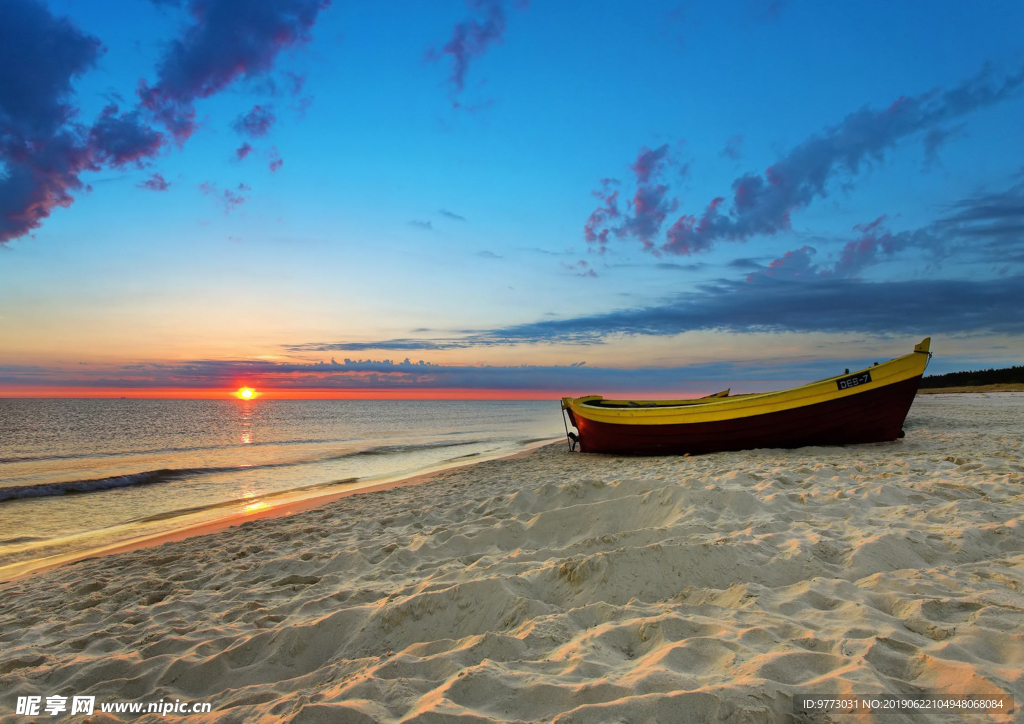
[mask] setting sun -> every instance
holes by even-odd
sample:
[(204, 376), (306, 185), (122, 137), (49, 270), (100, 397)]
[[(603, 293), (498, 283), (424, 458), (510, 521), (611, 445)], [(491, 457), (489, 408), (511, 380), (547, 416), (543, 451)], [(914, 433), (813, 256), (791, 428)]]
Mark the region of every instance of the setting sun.
[(247, 400), (255, 398), (258, 395), (254, 389), (248, 387), (244, 387), (239, 389), (233, 394), (238, 398)]

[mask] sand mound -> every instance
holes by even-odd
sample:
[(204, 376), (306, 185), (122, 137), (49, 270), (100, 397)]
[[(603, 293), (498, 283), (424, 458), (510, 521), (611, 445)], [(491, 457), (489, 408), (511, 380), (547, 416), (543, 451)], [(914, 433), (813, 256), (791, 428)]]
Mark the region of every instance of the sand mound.
[[(837, 698), (1024, 696), (1024, 471), (1021, 430), (1024, 395), (932, 397), (916, 402), (904, 442), (879, 445), (644, 459), (572, 455), (560, 446), (447, 473), (424, 485), (356, 496), (290, 518), (262, 520), (210, 536), (85, 562), (0, 587), (0, 675), (5, 721), (24, 720), (11, 714), (16, 695), (95, 694), (99, 701), (211, 701), (210, 721), (352, 722), (549, 721), (561, 722), (771, 722), (792, 719), (794, 695)], [(805, 721), (1010, 721), (1016, 716), (879, 710), (804, 717)], [(128, 714), (95, 720), (158, 721), (162, 717)]]

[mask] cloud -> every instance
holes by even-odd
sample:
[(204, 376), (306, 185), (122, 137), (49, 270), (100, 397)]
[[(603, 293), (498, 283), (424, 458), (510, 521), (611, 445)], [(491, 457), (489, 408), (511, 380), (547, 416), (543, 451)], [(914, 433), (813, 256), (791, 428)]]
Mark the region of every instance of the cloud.
[(506, 29), (506, 16), (503, 0), (467, 0), (467, 5), (474, 16), (456, 24), (449, 39), (440, 50), (433, 49), (427, 52), (427, 59), (435, 61), (445, 57), (451, 59), (451, 72), (447, 80), (451, 88), (450, 97), (453, 107), (458, 108), (462, 105), (457, 99), (464, 89), (467, 75), (471, 64), (483, 56), (492, 45), (501, 43)]
[(654, 249), (655, 239), (668, 215), (678, 206), (677, 200), (668, 197), (669, 186), (655, 182), (665, 169), (674, 164), (668, 143), (655, 149), (641, 148), (636, 159), (629, 167), (635, 176), (636, 190), (633, 197), (627, 203), (627, 212), (620, 212), (618, 205), (618, 189), (612, 189), (620, 183), (614, 179), (601, 179), (601, 188), (592, 192), (602, 203), (590, 216), (584, 226), (584, 238), (590, 243), (596, 244), (600, 253), (606, 252), (609, 231), (618, 238), (632, 237), (638, 239), (646, 249)]
[(122, 168), (130, 164), (141, 167), (144, 161), (157, 154), (164, 144), (163, 135), (142, 121), (138, 111), (119, 114), (118, 105), (112, 104), (106, 107), (90, 132), (89, 142), (94, 154), (94, 161), (118, 168)]
[(268, 165), (269, 170), (273, 173), (278, 171), (284, 164), (276, 147), (272, 147), (268, 152), (268, 156), (269, 160)]
[(947, 91), (934, 90), (912, 97), (902, 97), (881, 111), (864, 108), (847, 116), (843, 121), (802, 142), (767, 170), (764, 175), (747, 174), (733, 181), (731, 205), (722, 197), (714, 198), (701, 215), (684, 215), (672, 225), (662, 251), (674, 254), (687, 255), (707, 250), (720, 241), (743, 241), (755, 235), (771, 235), (790, 228), (790, 214), (806, 207), (815, 199), (826, 196), (829, 182), (842, 173), (854, 178), (866, 165), (883, 160), (886, 152), (906, 137), (938, 127), (971, 111), (998, 103), (1016, 93), (1024, 81), (1024, 69), (998, 79), (988, 67), (975, 76)]
[(237, 150), (236, 148), (235, 154), (238, 160), (243, 160), (253, 151), (253, 147), (248, 142), (244, 142)]
[(399, 361), (387, 359), (353, 359), (307, 362), (283, 362), (247, 359), (197, 360), (169, 363), (152, 363), (50, 367), (0, 365), (0, 386), (11, 386), (143, 389), (235, 389), (239, 379), (254, 387), (278, 390), (378, 390), (405, 391), (451, 389), (476, 390), (525, 390), (548, 391), (553, 398), (561, 394), (621, 390), (661, 392), (688, 390), (700, 395), (717, 389), (719, 380), (811, 379), (835, 372), (841, 363), (792, 361), (754, 367), (744, 363), (725, 362), (665, 368), (639, 368), (621, 369), (592, 366), (580, 361), (561, 365), (527, 365), (505, 366), (447, 365), (407, 359)]
[(618, 208), (618, 201), (619, 189), (613, 188), (621, 183), (616, 179), (606, 178), (600, 180), (601, 188), (590, 193), (601, 201), (601, 205), (590, 214), (584, 226), (584, 238), (589, 243), (596, 244), (602, 254), (606, 249), (610, 231), (608, 225), (611, 220), (620, 218), (621, 214)]
[(0, 244), (25, 235), (40, 226), (54, 208), (70, 206), (75, 201), (71, 193), (84, 187), (78, 176), (81, 171), (92, 168), (89, 151), (72, 133), (60, 133), (33, 147), (15, 146), (12, 153), (11, 145), (5, 148), (2, 157), (5, 166), (0, 177)]
[(345, 351), (356, 352), (385, 350), (390, 351), (433, 351), (470, 348), (477, 345), (470, 341), (455, 339), (435, 340), (411, 338), (397, 338), (393, 339), (364, 342), (308, 343), (283, 345), (287, 351), (299, 353)]
[(74, 122), (76, 111), (71, 102), (73, 80), (94, 66), (103, 49), (99, 40), (81, 31), (67, 19), (53, 16), (43, 4), (34, 0), (5, 0), (0, 6), (0, 170), (0, 244), (28, 233), (39, 226), (56, 206), (69, 206), (74, 200), (70, 193), (83, 187), (78, 174), (95, 167), (86, 130)]
[(810, 332), (926, 335), (945, 333), (982, 333), (1019, 334), (1024, 332), (1024, 307), (1019, 301), (1024, 275), (981, 280), (940, 279), (875, 282), (827, 276), (792, 278), (756, 274), (748, 281), (722, 281), (706, 284), (661, 303), (636, 308), (559, 320), (546, 320), (490, 330), (469, 330), (443, 339), (398, 339), (353, 343), (313, 343), (289, 346), (290, 351), (435, 350), (545, 343), (588, 345), (599, 344), (612, 335), (666, 336), (701, 330), (740, 332)]
[(952, 213), (942, 218), (936, 223), (935, 227), (964, 238), (988, 243), (989, 246), (1002, 248), (1010, 244), (1018, 246), (1024, 245), (1024, 181), (1004, 191), (996, 192), (981, 192), (953, 204), (950, 209)]
[(725, 200), (722, 196), (712, 200), (702, 216), (699, 220), (691, 215), (685, 215), (677, 220), (667, 231), (665, 249), (670, 252), (680, 254), (684, 253), (689, 254), (709, 250), (714, 243), (710, 236), (710, 232), (719, 214), (718, 209)]
[(319, 13), (329, 5), (329, 0), (188, 0), (187, 7), (193, 20), (181, 36), (171, 43), (158, 65), (156, 82), (152, 86), (142, 80), (138, 92), (140, 100), (180, 142), (186, 140), (195, 130), (195, 101), (218, 93), (240, 78), (254, 79), (270, 72), (281, 51), (306, 43)]
[(259, 138), (268, 134), (276, 119), (272, 106), (255, 105), (251, 110), (238, 116), (232, 127), (238, 132), (251, 138)]
[(477, 252), (477, 256), (488, 259), (500, 259), (504, 257), (488, 250)]
[(923, 140), (925, 159), (925, 165), (929, 166), (938, 162), (938, 150), (950, 140), (956, 138), (965, 136), (966, 124), (958, 124), (947, 128), (932, 128), (927, 131)]
[(805, 245), (799, 249), (786, 252), (783, 257), (776, 259), (770, 263), (768, 267), (755, 272), (747, 277), (747, 282), (753, 282), (757, 275), (768, 277), (793, 280), (808, 279), (819, 271), (812, 260), (817, 251), (812, 247)]
[(263, 76), (249, 84), (249, 88), (255, 92), (275, 97), (297, 97), (302, 93), (307, 79), (304, 75), (287, 69), (276, 74)]
[(45, 5), (35, 0), (5, 0), (1, 10), (0, 35), (0, 129), (4, 136), (15, 135), (20, 138), (47, 138), (59, 132), (75, 116), (75, 110), (70, 103), (72, 80), (92, 67), (103, 50), (99, 40), (82, 32), (66, 18), (58, 18), (50, 14)]
[(665, 219), (677, 206), (676, 200), (667, 198), (668, 185), (651, 183), (653, 178), (657, 178), (663, 169), (672, 163), (669, 153), (669, 144), (664, 144), (656, 149), (642, 147), (635, 162), (630, 167), (635, 174), (637, 189), (629, 205), (633, 212), (632, 217), (626, 217), (621, 225), (613, 230), (617, 237), (633, 236), (641, 241), (645, 248), (652, 248), (654, 244), (654, 237), (658, 234)]
[(240, 183), (235, 190), (229, 189), (220, 189), (216, 183), (208, 182), (204, 182), (198, 186), (201, 192), (218, 200), (222, 205), (226, 214), (230, 212), (231, 210), (240, 206), (249, 198), (247, 194), (251, 191), (250, 187), (244, 183)]
[(737, 134), (728, 139), (720, 155), (736, 160), (740, 159), (741, 155), (741, 148), (744, 136)]
[(635, 162), (630, 167), (634, 173), (638, 185), (648, 183), (651, 179), (651, 175), (657, 175), (660, 170), (667, 162), (669, 150), (669, 144), (664, 144), (654, 150), (642, 147)]
[[(215, 94), (239, 78), (254, 79), (270, 71), (280, 51), (305, 42), (320, 10), (328, 5), (327, 0), (189, 0), (185, 4), (193, 19), (180, 38), (172, 42), (159, 64), (156, 84), (141, 83), (139, 90), (140, 107), (122, 113), (114, 103), (106, 107), (91, 127), (80, 123), (72, 99), (72, 81), (94, 66), (103, 49), (98, 40), (76, 28), (69, 19), (56, 17), (39, 0), (4, 0), (0, 8), (0, 245), (37, 229), (55, 207), (72, 205), (74, 192), (82, 189), (81, 172), (143, 165), (163, 148), (166, 138), (146, 120), (151, 115), (182, 143), (195, 129), (194, 101)], [(250, 112), (244, 131), (258, 134), (272, 122), (272, 115)], [(275, 172), (283, 163), (273, 148), (268, 165)], [(238, 193), (226, 190), (222, 194), (229, 206), (242, 202), (223, 195)]]
[[(886, 216), (855, 226), (858, 236), (845, 244), (832, 265), (815, 263), (817, 250), (807, 245), (783, 255), (765, 267), (750, 259), (735, 259), (730, 265), (738, 269), (754, 269), (745, 281), (720, 281), (683, 294), (664, 304), (568, 320), (539, 322), (500, 330), (466, 333), (470, 345), (555, 340), (593, 343), (613, 334), (669, 334), (702, 329), (722, 329), (732, 331), (912, 333), (916, 334), (989, 332), (1012, 334), (1024, 333), (1024, 305), (1020, 305), (1018, 288), (1024, 283), (1024, 182), (1004, 190), (978, 193), (952, 204), (945, 215), (921, 228), (892, 232), (886, 226)], [(927, 279), (892, 281), (866, 281), (858, 278), (864, 270), (909, 250), (923, 251), (937, 260), (955, 258), (961, 271), (968, 263), (999, 264), (999, 277), (983, 279)]]
[(736, 258), (728, 262), (728, 267), (743, 270), (752, 270), (763, 269), (764, 265), (756, 260), (751, 258)]
[(938, 251), (945, 254), (958, 253), (986, 262), (998, 262), (1010, 254), (1020, 255), (1024, 250), (1024, 181), (1002, 191), (980, 192), (952, 204), (949, 213), (924, 229), (928, 234), (943, 241)]
[(445, 209), (441, 209), (437, 212), (441, 215), (452, 220), (459, 221), (466, 221), (466, 218), (460, 215)]
[(153, 173), (150, 178), (137, 184), (136, 187), (157, 191), (165, 191), (172, 185), (159, 173)]
[(645, 249), (654, 249), (655, 240), (667, 216), (677, 208), (678, 201), (668, 198), (668, 186), (663, 184), (657, 185), (644, 185), (639, 187), (629, 205), (633, 213), (625, 218), (622, 224), (613, 230), (617, 237), (634, 237), (640, 241)]
[(882, 255), (888, 258), (909, 247), (928, 249), (938, 253), (944, 241), (925, 229), (892, 233), (883, 226), (886, 217), (882, 216), (870, 223), (856, 226), (854, 230), (861, 231), (861, 236), (847, 243), (842, 250), (840, 258), (831, 269), (822, 269), (820, 274), (831, 274), (842, 277), (856, 277), (867, 267), (876, 265), (883, 260)]
[(409, 220), (409, 225), (422, 230), (429, 231), (433, 231), (432, 221), (426, 220), (428, 221), (420, 220)]
[(577, 276), (591, 278), (595, 278), (598, 276), (596, 272), (586, 260), (579, 260), (575, 263), (561, 262), (560, 266), (565, 270), (572, 273)]
[(292, 71), (284, 71), (282, 74), (286, 82), (287, 92), (293, 95), (298, 96), (302, 91), (306, 82), (306, 77)]
[(738, 332), (761, 331), (790, 332), (849, 332), (926, 334), (988, 331), (1007, 333), (1024, 333), (1024, 307), (1018, 302), (1023, 277), (976, 281), (960, 280), (921, 280), (878, 282), (823, 277), (809, 283), (761, 277), (753, 283), (724, 281), (703, 287), (699, 291), (683, 293), (668, 303), (573, 319), (545, 321), (496, 331), (484, 336), (494, 340), (595, 342), (611, 334), (669, 335), (698, 330), (718, 329)]
[(883, 215), (871, 222), (854, 226), (859, 235), (845, 244), (832, 266), (814, 264), (811, 259), (816, 250), (808, 246), (788, 252), (765, 268), (755, 271), (755, 275), (795, 278), (814, 274), (847, 278), (858, 278), (864, 270), (895, 258), (906, 250), (924, 251), (936, 263), (955, 256), (961, 266), (971, 263), (996, 264), (1013, 266), (1024, 262), (1024, 182), (1004, 191), (979, 193), (955, 203), (950, 207), (953, 212), (921, 228), (894, 232), (886, 227), (887, 218)]
[(709, 265), (702, 263), (681, 264), (670, 262), (660, 262), (655, 264), (655, 268), (663, 270), (678, 271), (685, 271), (689, 272), (702, 270)]

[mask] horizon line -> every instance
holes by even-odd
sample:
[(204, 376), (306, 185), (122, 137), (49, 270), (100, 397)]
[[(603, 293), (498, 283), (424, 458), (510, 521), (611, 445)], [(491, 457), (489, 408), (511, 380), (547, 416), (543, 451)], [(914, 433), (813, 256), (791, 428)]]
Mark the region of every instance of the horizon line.
[[(425, 388), (417, 390), (399, 390), (384, 388), (350, 389), (322, 388), (289, 389), (255, 388), (257, 395), (254, 399), (281, 400), (312, 400), (335, 399), (374, 400), (521, 400), (548, 401), (594, 394), (600, 394), (607, 398), (653, 399), (651, 395), (668, 399), (681, 399), (706, 396), (728, 386), (738, 390), (739, 384), (702, 381), (696, 384), (659, 390), (621, 389), (609, 389), (601, 390), (574, 388), (559, 390), (479, 388)], [(235, 388), (100, 388), (28, 386), (8, 389), (0, 388), (0, 399), (211, 399), (238, 400)], [(742, 381), (744, 388), (752, 381)], [(773, 380), (774, 384), (790, 382)]]

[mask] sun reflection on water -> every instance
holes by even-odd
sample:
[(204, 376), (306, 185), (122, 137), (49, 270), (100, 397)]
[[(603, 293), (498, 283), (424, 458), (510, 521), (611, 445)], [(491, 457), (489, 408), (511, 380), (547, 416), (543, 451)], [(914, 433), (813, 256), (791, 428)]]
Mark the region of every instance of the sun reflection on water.
[(240, 444), (245, 445), (252, 444), (253, 440), (252, 428), (255, 409), (255, 405), (249, 400), (245, 400), (240, 406), (239, 415), (240, 430), (239, 434)]

